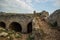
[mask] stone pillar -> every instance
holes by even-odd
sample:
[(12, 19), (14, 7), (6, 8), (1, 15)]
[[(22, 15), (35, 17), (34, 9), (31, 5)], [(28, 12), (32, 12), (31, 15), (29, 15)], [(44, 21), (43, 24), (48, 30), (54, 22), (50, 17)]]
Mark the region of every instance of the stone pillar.
[(27, 33), (27, 27), (26, 23), (22, 25), (22, 33)]
[(6, 29), (9, 30), (9, 23), (6, 23)]
[(32, 12), (34, 13), (34, 18), (36, 15), (36, 11)]

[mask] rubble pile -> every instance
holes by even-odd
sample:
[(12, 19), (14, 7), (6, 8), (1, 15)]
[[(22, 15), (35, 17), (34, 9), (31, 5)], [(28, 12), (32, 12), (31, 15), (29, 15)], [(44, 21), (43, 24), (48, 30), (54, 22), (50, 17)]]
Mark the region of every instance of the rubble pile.
[(16, 32), (13, 30), (8, 30), (1, 27), (0, 28), (0, 37), (4, 37), (10, 40), (12, 40), (14, 38), (21, 38), (22, 35), (20, 34), (22, 33)]

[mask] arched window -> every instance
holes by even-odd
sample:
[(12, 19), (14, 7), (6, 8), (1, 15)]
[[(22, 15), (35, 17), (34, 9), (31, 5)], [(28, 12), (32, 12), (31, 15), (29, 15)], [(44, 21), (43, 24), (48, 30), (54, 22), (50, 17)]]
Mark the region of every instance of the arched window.
[(28, 22), (27, 29), (27, 33), (31, 33), (32, 31), (32, 22), (30, 22), (29, 24)]
[(22, 30), (22, 28), (20, 24), (16, 22), (12, 22), (9, 27), (11, 29), (17, 32), (21, 32)]
[(0, 27), (1, 27), (5, 28), (6, 26), (7, 25), (3, 22), (0, 22)]

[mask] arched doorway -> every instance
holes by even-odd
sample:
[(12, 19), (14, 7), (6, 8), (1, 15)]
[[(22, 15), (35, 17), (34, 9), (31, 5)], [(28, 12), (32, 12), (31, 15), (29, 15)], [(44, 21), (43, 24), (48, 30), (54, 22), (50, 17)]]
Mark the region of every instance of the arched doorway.
[(55, 26), (56, 28), (57, 24), (57, 22), (56, 20), (53, 24), (53, 26)]
[(11, 29), (17, 32), (21, 32), (22, 30), (22, 28), (20, 24), (16, 22), (12, 22), (9, 27)]
[(27, 33), (31, 33), (32, 31), (32, 22), (30, 22), (29, 24), (28, 22), (27, 29)]
[(0, 27), (5, 28), (6, 26), (7, 25), (3, 22), (0, 22)]

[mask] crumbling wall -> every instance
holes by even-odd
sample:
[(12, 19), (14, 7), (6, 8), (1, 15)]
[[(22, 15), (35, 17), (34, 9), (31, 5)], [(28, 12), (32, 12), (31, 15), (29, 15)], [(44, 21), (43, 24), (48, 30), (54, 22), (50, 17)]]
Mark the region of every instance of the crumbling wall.
[(0, 16), (0, 22), (1, 22), (5, 23), (6, 27), (6, 29), (8, 29), (9, 30), (11, 25), (9, 24), (13, 24), (11, 23), (15, 22), (21, 25), (22, 31), (22, 33), (27, 33), (27, 27), (28, 23), (32, 21), (33, 17), (33, 14), (15, 14), (11, 13), (13, 14), (9, 13), (1, 13)]
[(35, 17), (34, 21), (35, 20), (34, 24), (35, 22), (34, 28), (34, 32), (35, 36), (34, 34), (35, 40), (60, 40), (60, 33), (57, 29), (53, 29), (51, 28), (52, 26), (45, 21), (43, 20), (39, 17)]

